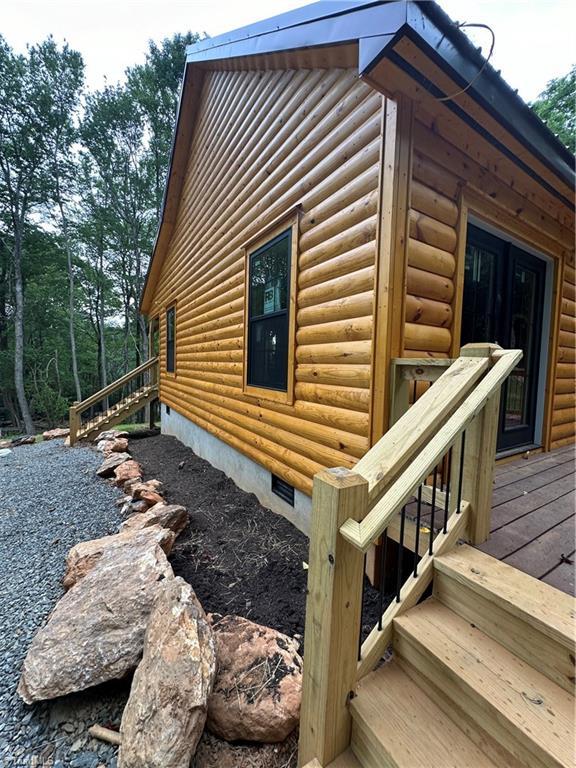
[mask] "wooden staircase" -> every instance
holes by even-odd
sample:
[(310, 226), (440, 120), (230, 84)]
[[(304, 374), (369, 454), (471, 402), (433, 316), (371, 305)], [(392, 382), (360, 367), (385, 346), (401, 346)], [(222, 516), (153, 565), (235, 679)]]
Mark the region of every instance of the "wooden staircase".
[[(123, 422), (158, 399), (158, 360), (154, 357), (80, 403), (76, 403), (69, 409), (70, 441), (71, 446), (81, 439), (91, 439), (103, 431)], [(109, 398), (119, 395), (119, 399), (112, 406), (108, 406)]]
[(353, 723), (350, 749), (330, 764), (330, 768), (532, 768), (573, 768), (576, 759), (574, 721), (574, 602), (571, 597), (468, 546), (462, 545), (434, 561), (433, 595), (393, 621), (393, 658), (361, 680), (350, 706)]
[[(519, 352), (474, 345), (468, 348), (357, 464), (353, 471), (338, 468), (317, 474), (314, 484), (304, 659), (304, 686), (300, 727), (299, 764), (311, 768), (574, 768), (576, 764), (574, 677), (576, 612), (573, 598), (467, 545), (485, 541), (489, 530), (499, 388), (519, 359)], [(364, 577), (367, 553), (376, 544), (381, 550), (372, 560), (380, 565), (381, 617), (366, 638), (362, 638)], [(396, 554), (387, 568), (386, 551), (391, 543)], [(402, 376), (409, 377), (418, 372), (403, 365)]]

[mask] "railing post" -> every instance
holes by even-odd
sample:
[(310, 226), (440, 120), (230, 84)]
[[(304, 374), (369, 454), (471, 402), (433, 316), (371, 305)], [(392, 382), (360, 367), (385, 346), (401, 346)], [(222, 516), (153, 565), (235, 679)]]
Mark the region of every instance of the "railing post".
[[(500, 389), (488, 401), (485, 407), (472, 422), (466, 431), (462, 498), (470, 502), (471, 508), (468, 531), (468, 540), (473, 544), (480, 544), (489, 538), (490, 529), (494, 470), (499, 417)], [(497, 344), (467, 344), (461, 350), (461, 356), (487, 357), (500, 348)]]
[(360, 627), (364, 560), (363, 553), (347, 542), (339, 533), (339, 529), (346, 519), (362, 520), (368, 512), (368, 483), (362, 476), (344, 468), (323, 470), (314, 477), (312, 520), (310, 544), (304, 656), (303, 693), (300, 726), (299, 765), (304, 765), (316, 757), (322, 765), (327, 765), (349, 746), (351, 723), (348, 707), (349, 694), (356, 682), (358, 643)]
[(78, 402), (76, 400), (69, 409), (69, 425), (70, 433), (69, 437), (70, 441), (70, 446), (73, 446), (75, 444), (77, 435), (79, 430), (80, 423), (80, 418), (77, 409)]

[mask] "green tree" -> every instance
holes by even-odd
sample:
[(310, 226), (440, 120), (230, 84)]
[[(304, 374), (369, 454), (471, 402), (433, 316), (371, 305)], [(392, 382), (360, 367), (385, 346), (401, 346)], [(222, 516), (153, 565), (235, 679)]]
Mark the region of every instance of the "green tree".
[(576, 65), (564, 76), (551, 80), (544, 91), (540, 95), (531, 105), (534, 110), (538, 115), (558, 137), (572, 153), (576, 153)]
[(189, 31), (185, 34), (176, 34), (172, 37), (164, 39), (159, 45), (150, 40), (145, 62), (127, 70), (127, 85), (132, 97), (139, 106), (142, 116), (146, 123), (149, 140), (149, 149), (154, 185), (154, 194), (157, 217), (160, 215), (166, 173), (168, 166), (176, 117), (177, 104), (183, 76), (186, 57), (186, 48), (200, 39), (199, 35)]

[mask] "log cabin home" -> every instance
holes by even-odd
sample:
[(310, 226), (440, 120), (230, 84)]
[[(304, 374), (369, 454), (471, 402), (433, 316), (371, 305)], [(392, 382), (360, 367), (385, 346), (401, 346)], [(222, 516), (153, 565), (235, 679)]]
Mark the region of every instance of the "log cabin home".
[[(388, 2), (320, 2), (219, 37), (202, 40), (188, 49), (162, 217), (140, 308), (149, 319), (154, 358), (136, 371), (140, 376), (157, 364), (158, 372), (127, 406), (135, 409), (159, 396), (163, 432), (176, 437), (311, 536), (299, 761), (308, 768), (492, 766), (573, 766), (574, 609), (571, 597), (473, 548), (489, 536), (493, 465), (514, 455), (564, 448), (575, 438), (575, 353), (574, 158), (435, 2)], [(366, 568), (383, 595), (394, 594), (366, 638), (362, 633), (362, 598)], [(385, 559), (389, 538), (400, 544), (392, 567)], [(102, 427), (98, 419), (85, 425), (83, 435)], [(392, 643), (392, 662), (379, 663)]]
[(391, 421), (391, 359), (400, 358), (454, 359), (464, 343), (483, 341), (524, 349), (524, 358), (508, 382), (502, 399), (498, 438), (499, 457), (534, 448), (548, 450), (574, 440), (574, 158), (488, 64), (435, 3), (320, 3), (192, 46), (188, 53), (162, 219), (140, 308), (159, 330), (160, 388), (163, 430), (179, 438), (307, 531), (313, 475), (323, 467), (352, 466), (383, 435)]

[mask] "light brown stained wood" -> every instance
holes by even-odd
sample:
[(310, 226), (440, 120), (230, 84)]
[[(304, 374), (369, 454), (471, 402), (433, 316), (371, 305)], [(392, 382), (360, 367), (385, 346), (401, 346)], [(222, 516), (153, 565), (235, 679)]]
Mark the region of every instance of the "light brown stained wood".
[(409, 266), (407, 269), (407, 292), (413, 295), (447, 303), (451, 302), (454, 292), (454, 285), (451, 279)]
[(438, 327), (450, 327), (452, 322), (452, 309), (450, 304), (407, 294), (406, 298), (405, 313), (406, 322), (419, 323), (426, 325)]
[(453, 227), (455, 226), (458, 220), (458, 207), (453, 200), (436, 192), (433, 187), (414, 179), (411, 186), (411, 199), (412, 207), (419, 212), (427, 215), (436, 220)]
[(361, 595), (364, 570), (364, 557), (339, 535), (340, 525), (350, 517), (359, 521), (368, 510), (368, 484), (361, 476), (341, 468), (324, 471), (314, 479), (314, 495), (306, 609), (306, 623), (308, 627), (305, 640), (301, 721), (299, 744), (299, 759), (302, 764), (316, 757), (322, 765), (327, 765), (349, 746), (351, 724), (348, 700), (356, 680), (356, 660), (358, 641), (358, 629), (361, 618)]
[(562, 264), (560, 302), (559, 300), (560, 315), (558, 325), (556, 360), (550, 435), (551, 448), (560, 447), (576, 437), (576, 430), (574, 406), (574, 394), (576, 387), (576, 328), (574, 294), (574, 283), (575, 275), (574, 268), (567, 257)]
[[(516, 165), (513, 160), (498, 152), (496, 148), (434, 97), (424, 88), (414, 81), (396, 65), (387, 60), (382, 60), (373, 71), (372, 82), (385, 93), (387, 84), (393, 83), (397, 89), (414, 99), (419, 118), (438, 135), (479, 164), (486, 172), (486, 184), (490, 183), (492, 176), (521, 194), (523, 198), (535, 204), (549, 215), (570, 229), (574, 228), (574, 214), (572, 209), (561, 202), (554, 195)], [(465, 170), (456, 174), (466, 182), (468, 175)]]
[[(496, 118), (482, 107), (471, 97), (469, 92), (465, 92), (458, 95), (454, 101), (486, 130), (499, 141), (504, 142), (511, 152), (537, 173), (546, 182), (552, 186), (568, 199), (574, 194), (569, 182), (562, 180), (546, 165), (539, 158), (535, 157), (523, 143), (509, 132)], [(418, 70), (427, 72), (427, 76), (447, 94), (455, 93), (459, 89), (459, 85), (447, 75), (445, 71), (424, 54), (413, 42), (404, 37), (395, 46), (395, 50), (407, 61)], [(480, 143), (480, 136), (478, 136), (477, 142)], [(442, 102), (436, 102), (442, 106)]]
[(365, 292), (332, 300), (299, 310), (297, 314), (297, 322), (299, 328), (323, 323), (371, 316), (374, 299), (372, 290)]
[[(154, 292), (153, 303), (161, 317), (161, 400), (306, 493), (310, 493), (312, 475), (324, 466), (351, 466), (368, 448), (373, 296), (381, 99), (347, 70), (270, 72), (206, 72), (200, 114), (191, 143), (173, 235)], [(293, 404), (271, 401), (265, 396), (242, 393), (244, 334), (244, 245), (297, 205), (301, 206), (298, 242), (300, 287), (297, 294)], [(175, 377), (165, 374), (165, 306), (178, 300), (176, 327), (177, 368)]]
[(418, 240), (410, 238), (408, 246), (408, 265), (443, 276), (452, 278), (455, 268), (455, 258), (451, 253), (427, 244)]
[(413, 173), (415, 179), (431, 189), (439, 192), (457, 203), (463, 181), (455, 174), (439, 165), (435, 161), (430, 158), (430, 153), (426, 154), (419, 152), (418, 146), (414, 146)]
[(456, 249), (457, 237), (454, 227), (449, 226), (427, 215), (422, 214), (415, 210), (411, 210), (409, 219), (410, 229), (410, 237), (451, 253)]
[[(252, 174), (238, 190), (218, 202), (216, 219), (208, 230), (205, 220), (203, 226), (205, 234), (199, 234), (195, 243), (197, 275), (205, 277), (203, 287), (207, 286), (208, 277), (221, 278), (223, 269), (236, 257), (232, 245), (240, 246), (254, 234), (255, 223), (263, 216), (271, 221), (283, 214), (326, 176), (340, 168), (343, 159), (357, 153), (377, 135), (379, 129), (376, 100), (369, 96), (348, 105), (351, 112), (345, 117), (340, 109), (323, 116), (332, 128), (325, 136), (326, 127), (321, 124), (315, 130), (307, 124), (319, 115), (313, 110), (303, 120), (300, 131), (307, 125), (310, 132), (303, 135), (296, 131), (300, 143), (294, 145), (293, 151), (301, 156), (310, 153), (294, 166), (293, 158), (289, 156), (276, 164), (274, 155), (270, 164), (260, 172)], [(223, 257), (219, 264), (213, 264), (209, 258), (214, 249), (232, 250), (230, 257)], [(188, 231), (183, 236), (183, 244), (188, 246), (195, 233)], [(254, 163), (262, 164), (265, 158), (254, 158)], [(294, 131), (289, 140), (294, 140)], [(196, 296), (192, 290), (191, 299)]]
[(355, 248), (345, 253), (333, 256), (328, 260), (315, 266), (305, 269), (300, 269), (298, 277), (298, 285), (300, 289), (319, 284), (331, 279), (353, 272), (360, 268), (372, 265), (374, 260), (373, 245), (373, 241), (371, 240), (366, 243)]

